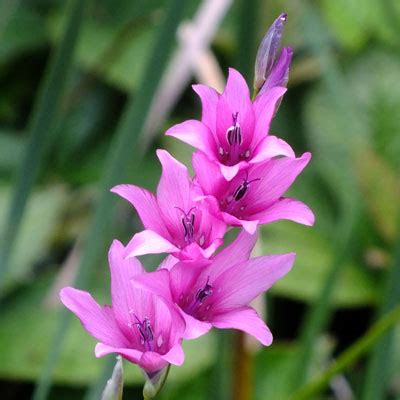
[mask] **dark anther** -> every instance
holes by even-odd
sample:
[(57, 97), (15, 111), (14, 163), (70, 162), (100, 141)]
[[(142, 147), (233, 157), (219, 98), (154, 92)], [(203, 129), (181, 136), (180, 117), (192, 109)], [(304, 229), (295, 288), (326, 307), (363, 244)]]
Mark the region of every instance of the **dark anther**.
[(195, 214), (190, 212), (196, 207), (192, 207), (186, 214), (181, 208), (177, 207), (174, 207), (176, 208), (182, 212), (181, 222), (183, 226), (184, 232), (185, 241), (188, 242), (192, 242), (194, 236), (194, 232)]
[(232, 126), (227, 129), (226, 134), (227, 141), (230, 146), (237, 144), (240, 145), (242, 144), (243, 138), (242, 140), (241, 128), (238, 122), (237, 123), (238, 113), (234, 113), (236, 114), (232, 114), (233, 124)]
[(249, 185), (253, 182), (261, 180), (259, 179), (261, 178), (257, 178), (250, 181), (248, 181), (248, 174), (246, 170), (246, 177), (240, 185), (238, 186), (233, 194), (233, 197), (235, 201), (238, 201), (242, 199), (246, 193), (249, 187)]
[(146, 344), (147, 348), (151, 350), (151, 343), (154, 339), (150, 321), (146, 316), (143, 321), (140, 321), (138, 317), (135, 314), (135, 318), (137, 322), (135, 324), (140, 334), (141, 338), (142, 344)]
[(209, 276), (205, 285), (204, 288), (198, 290), (195, 297), (197, 302), (201, 304), (203, 303), (206, 298), (213, 294), (213, 288), (211, 284), (209, 284)]

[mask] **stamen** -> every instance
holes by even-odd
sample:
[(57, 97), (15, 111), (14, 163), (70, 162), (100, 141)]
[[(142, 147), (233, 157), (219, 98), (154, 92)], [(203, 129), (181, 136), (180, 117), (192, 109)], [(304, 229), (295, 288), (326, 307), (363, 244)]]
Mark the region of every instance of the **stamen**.
[(243, 141), (240, 124), (237, 122), (238, 112), (234, 114), (232, 114), (233, 124), (232, 126), (227, 129), (226, 133), (226, 137), (227, 141), (230, 146), (237, 145), (241, 145)]
[(182, 213), (181, 222), (183, 226), (184, 232), (184, 238), (186, 243), (190, 243), (193, 241), (194, 233), (195, 214), (191, 212), (197, 207), (192, 207), (187, 213), (179, 207), (174, 207), (177, 209), (181, 211)]
[(134, 314), (133, 314), (136, 320), (135, 324), (139, 332), (141, 339), (141, 344), (145, 346), (148, 351), (153, 351), (153, 342), (154, 338), (152, 329), (150, 321), (148, 317), (144, 317), (143, 321), (139, 321), (141, 320)]
[(209, 284), (209, 278), (208, 276), (206, 284), (204, 287), (204, 288), (198, 290), (196, 294), (195, 298), (198, 303), (202, 304), (205, 300), (207, 298), (213, 294), (213, 288), (211, 284)]
[(260, 180), (260, 178), (257, 178), (250, 181), (248, 181), (248, 174), (246, 170), (246, 177), (243, 181), (243, 183), (238, 186), (234, 192), (233, 195), (234, 200), (237, 201), (241, 200), (245, 195), (251, 183)]

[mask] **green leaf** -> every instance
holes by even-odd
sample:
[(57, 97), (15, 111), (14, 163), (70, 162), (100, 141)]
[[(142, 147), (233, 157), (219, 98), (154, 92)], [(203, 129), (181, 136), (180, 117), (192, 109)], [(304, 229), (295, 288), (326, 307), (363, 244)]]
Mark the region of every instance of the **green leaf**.
[[(386, 314), (379, 320), (369, 328), (366, 334), (360, 338), (353, 344), (339, 355), (332, 363), (329, 368), (319, 374), (309, 383), (293, 394), (290, 398), (292, 400), (308, 400), (323, 390), (334, 376), (344, 371), (351, 366), (358, 360), (381, 338), (397, 323), (400, 321), (400, 304), (395, 308)], [(378, 397), (371, 397), (375, 400)], [(377, 383), (373, 381), (371, 384)]]
[[(47, 254), (52, 243), (56, 227), (60, 222), (63, 212), (69, 200), (69, 197), (66, 190), (63, 186), (52, 185), (52, 186), (33, 193), (27, 204), (26, 213), (14, 247), (10, 259), (10, 268), (8, 273), (5, 277), (4, 288), (7, 292), (18, 283), (25, 282), (29, 282), (32, 278), (32, 271), (35, 263)], [(5, 226), (7, 205), (11, 196), (11, 191), (9, 187), (0, 187), (0, 226)]]
[(18, 164), (21, 155), (23, 151), (24, 144), (24, 139), (20, 137), (20, 133), (12, 131), (0, 131), (0, 172), (8, 171), (7, 172), (15, 170)]
[[(305, 301), (312, 304), (318, 300), (322, 283), (326, 278), (334, 257), (334, 249), (331, 240), (324, 237), (318, 229), (318, 225), (312, 228), (305, 227), (291, 222), (282, 221), (269, 226), (263, 229), (261, 239), (263, 253), (282, 253), (295, 251), (297, 255), (294, 268), (284, 278), (280, 280), (270, 289), (271, 293), (301, 301)], [(333, 306), (338, 307), (356, 307), (375, 303), (379, 297), (376, 282), (364, 267), (348, 260), (343, 267), (343, 271), (333, 295)]]
[[(272, 346), (267, 348), (263, 348), (254, 358), (254, 369), (255, 387), (254, 400), (277, 399), (287, 399), (290, 394), (290, 372), (296, 359), (296, 354), (298, 350), (298, 345), (287, 343), (274, 342)], [(321, 338), (314, 344), (316, 349), (315, 355), (310, 362), (312, 371), (316, 373), (327, 363), (331, 356), (334, 343), (326, 338)]]
[(9, 259), (23, 216), (27, 200), (39, 172), (47, 141), (51, 132), (51, 127), (59, 107), (65, 82), (72, 63), (72, 57), (82, 18), (85, 0), (75, 0), (70, 2), (71, 8), (64, 35), (59, 47), (55, 50), (40, 88), (31, 116), (29, 127), (29, 138), (17, 172), (16, 183), (8, 210), (7, 220), (4, 229), (0, 246), (0, 295), (4, 284), (4, 280), (9, 266)]
[(355, 166), (360, 184), (360, 188), (363, 194), (370, 216), (374, 223), (375, 227), (388, 242), (393, 242), (395, 238), (397, 229), (396, 222), (398, 219), (399, 211), (398, 204), (400, 204), (400, 183), (397, 176), (385, 159), (373, 151), (364, 149), (359, 155), (356, 161)]
[[(11, 61), (23, 53), (28, 51), (32, 51), (48, 43), (48, 38), (43, 19), (28, 6), (24, 2), (20, 2), (21, 4), (17, 6), (13, 13), (12, 13), (4, 31), (0, 32), (0, 65)], [(7, 2), (2, 3), (7, 5)]]

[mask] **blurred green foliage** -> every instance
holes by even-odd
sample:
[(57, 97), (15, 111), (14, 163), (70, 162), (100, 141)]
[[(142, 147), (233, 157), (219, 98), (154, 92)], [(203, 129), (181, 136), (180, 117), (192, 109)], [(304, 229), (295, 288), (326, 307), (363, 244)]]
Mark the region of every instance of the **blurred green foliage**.
[[(252, 2), (235, 1), (218, 30), (211, 47), (224, 74), (228, 66), (240, 67), (249, 79), (258, 41), (273, 19), (284, 10), (289, 14), (283, 44), (293, 46), (295, 54), (288, 91), (273, 124), (272, 131), (292, 144), (298, 154), (308, 149), (313, 152), (313, 161), (289, 193), (310, 205), (316, 215), (316, 226), (309, 228), (285, 221), (262, 227), (261, 248), (264, 253), (296, 251), (297, 261), (294, 270), (269, 292), (267, 302), (269, 325), (276, 336), (272, 348), (259, 349), (251, 356), (253, 399), (286, 399), (290, 394), (290, 371), (302, 346), (300, 328), (305, 308), (321, 304), (321, 291), (338, 259), (341, 265), (325, 310), (334, 321), (326, 328), (321, 325), (313, 346), (308, 380), (325, 369), (339, 352), (363, 336), (385, 298), (391, 305), (399, 303), (399, 291), (389, 294), (388, 274), (400, 264), (394, 254), (399, 243), (400, 165), (400, 89), (398, 76), (400, 68), (400, 3), (395, 0), (347, 0), (299, 1), (257, 0)], [(75, 52), (58, 108), (55, 112), (43, 149), (43, 160), (12, 248), (0, 313), (0, 392), (12, 381), (34, 382), (40, 374), (54, 336), (59, 314), (58, 287), (70, 284), (76, 275), (93, 207), (99, 197), (99, 184), (125, 105), (135, 101), (140, 88), (146, 88), (149, 96), (155, 82), (142, 82), (157, 33), (170, 0), (100, 0), (89, 3), (85, 10)], [(60, 44), (67, 17), (64, 1), (55, 0), (5, 1), (0, 6), (0, 157), (0, 236), (2, 241), (17, 170), (29, 140), (29, 119), (33, 109), (39, 83), (44, 77), (50, 55)], [(182, 368), (172, 368), (162, 399), (211, 399), (217, 391), (215, 379), (218, 370), (233, 368), (228, 357), (220, 357), (220, 339), (212, 334), (186, 345), (186, 361)], [(171, 115), (167, 116), (147, 152), (136, 142), (130, 156), (118, 161), (125, 166), (120, 177), (154, 190), (160, 171), (154, 152), (155, 147), (165, 147), (185, 163), (189, 162), (191, 149), (162, 135), (164, 128), (178, 121), (200, 117), (200, 104), (188, 85)], [(54, 383), (69, 399), (67, 387), (81, 388), (96, 382), (104, 363), (93, 356), (94, 342), (74, 319), (68, 332), (54, 376)], [(116, 198), (109, 197), (118, 210), (105, 228), (125, 241), (140, 227), (134, 212)], [(380, 398), (398, 398), (400, 394), (400, 351), (398, 339), (392, 341), (385, 386)], [(344, 385), (353, 392), (353, 398), (361, 398), (368, 362), (366, 357), (345, 371)], [(109, 279), (104, 250), (89, 285), (99, 300), (107, 303)], [(346, 224), (347, 209), (357, 208), (357, 218), (351, 230), (351, 245), (342, 259), (338, 258), (339, 224)], [(143, 381), (137, 368), (126, 364), (125, 382), (135, 387)], [(342, 386), (333, 381), (319, 399), (334, 398)], [(186, 19), (192, 18), (200, 2), (190, 0), (183, 12)], [(154, 257), (146, 257), (149, 270), (158, 263)], [(399, 338), (400, 330), (398, 325), (394, 334)]]

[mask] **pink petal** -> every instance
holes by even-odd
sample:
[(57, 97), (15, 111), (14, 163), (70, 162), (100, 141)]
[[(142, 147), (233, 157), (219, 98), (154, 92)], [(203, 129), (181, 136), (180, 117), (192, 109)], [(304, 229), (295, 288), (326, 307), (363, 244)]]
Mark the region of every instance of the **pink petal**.
[(133, 257), (142, 255), (147, 254), (156, 254), (165, 252), (168, 253), (177, 252), (180, 250), (170, 242), (163, 237), (156, 233), (150, 230), (145, 230), (136, 234), (135, 234), (131, 240), (126, 247), (125, 257)]
[(264, 322), (258, 315), (255, 310), (249, 307), (246, 307), (234, 310), (214, 316), (213, 317), (211, 322), (214, 327), (224, 329), (238, 329), (247, 333), (253, 336), (263, 344), (263, 345), (268, 346), (272, 343), (273, 339), (271, 332)]
[(287, 89), (283, 87), (274, 87), (263, 94), (257, 97), (253, 105), (253, 108), (256, 120), (255, 129), (252, 145), (254, 147), (266, 136), (268, 135), (271, 122), (274, 115), (276, 107), (281, 98)]
[(246, 209), (246, 214), (254, 214), (261, 211), (278, 199), (285, 193), (308, 163), (311, 157), (311, 153), (305, 153), (299, 158), (295, 158), (285, 157), (271, 160), (255, 165), (251, 176), (259, 177), (261, 178), (258, 184), (254, 184), (252, 188), (247, 195), (247, 199), (248, 205)]
[(164, 298), (160, 292), (156, 292), (152, 295), (155, 305), (154, 309), (153, 326), (154, 339), (157, 346), (157, 352), (164, 354), (170, 350), (176, 344), (181, 343), (186, 327), (185, 321), (176, 305)]
[(261, 162), (269, 158), (280, 156), (285, 156), (295, 158), (295, 154), (289, 144), (275, 136), (268, 135), (260, 141), (255, 150), (252, 159), (248, 162), (252, 163), (256, 163)]
[(197, 85), (193, 85), (192, 87), (199, 96), (201, 100), (202, 104), (202, 122), (210, 128), (211, 132), (215, 133), (216, 127), (216, 117), (217, 103), (219, 98), (219, 94), (213, 89), (209, 87), (204, 85), (199, 84)]
[(246, 114), (251, 107), (250, 92), (246, 82), (242, 75), (239, 72), (232, 68), (229, 68), (228, 80), (227, 80), (225, 89), (221, 97), (222, 98), (226, 99), (227, 103), (228, 103), (231, 110), (241, 113)]
[(144, 352), (134, 349), (127, 348), (123, 348), (116, 346), (110, 346), (103, 343), (98, 343), (95, 348), (95, 354), (97, 358), (102, 357), (109, 354), (115, 353), (119, 354), (128, 360), (134, 363), (138, 364), (143, 353)]
[(108, 346), (102, 343), (98, 343), (95, 350), (96, 357), (101, 357), (108, 354), (113, 353), (119, 354), (123, 357), (129, 361), (138, 365), (147, 372), (155, 372), (160, 370), (165, 367), (167, 363), (160, 354), (153, 352), (142, 352), (134, 349), (126, 348), (121, 348)]
[(196, 262), (204, 258), (208, 258), (204, 255), (204, 251), (196, 242), (192, 242), (186, 246), (178, 253), (174, 254), (180, 261), (187, 262)]
[(213, 154), (216, 150), (216, 146), (215, 141), (210, 130), (206, 125), (199, 121), (195, 120), (188, 120), (184, 122), (176, 125), (167, 130), (166, 135), (168, 136), (172, 136), (192, 146), (209, 154)]
[(90, 294), (84, 291), (78, 290), (71, 287), (65, 287), (60, 292), (60, 298), (62, 303), (79, 318), (85, 330), (98, 340), (116, 346), (124, 346), (128, 344), (127, 340), (117, 325), (113, 312), (110, 307), (105, 306), (101, 307), (93, 298)]
[(233, 115), (237, 114), (237, 121), (241, 128), (243, 142), (241, 146), (245, 149), (247, 149), (252, 141), (253, 136), (255, 119), (252, 104), (248, 87), (246, 82), (240, 73), (230, 67), (227, 83), (224, 92), (220, 97), (217, 106), (217, 135), (219, 144), (227, 150), (228, 150), (227, 146), (226, 133), (227, 129), (231, 127), (233, 122)]
[(168, 301), (173, 302), (171, 294), (169, 279), (169, 271), (165, 269), (160, 269), (160, 270), (148, 273), (141, 274), (136, 276), (132, 281), (133, 288), (135, 287), (150, 291), (152, 293), (162, 297)]
[(179, 259), (173, 256), (174, 255), (169, 255), (160, 263), (157, 269), (157, 270), (164, 269), (170, 270), (175, 264), (179, 262)]
[(148, 372), (157, 372), (164, 368), (168, 365), (168, 363), (161, 354), (154, 352), (144, 352), (141, 357), (139, 365), (141, 366), (141, 368)]
[(124, 256), (126, 251), (123, 245), (119, 241), (114, 240), (110, 248), (108, 256), (109, 260), (111, 279), (111, 293), (113, 309), (116, 319), (118, 322), (121, 330), (125, 333), (127, 337), (130, 337), (131, 331), (128, 325), (130, 321), (130, 310), (134, 309), (138, 301), (143, 300), (143, 294), (132, 290), (131, 280), (136, 275), (140, 275), (144, 274), (144, 270), (140, 262), (134, 257), (127, 259)]
[(185, 358), (183, 349), (181, 343), (178, 343), (172, 347), (167, 353), (161, 356), (161, 357), (169, 363), (175, 365), (179, 366), (183, 364)]
[(260, 294), (266, 291), (279, 279), (288, 273), (292, 267), (295, 257), (295, 253), (287, 253), (289, 254), (272, 255), (253, 258), (242, 264), (238, 264), (222, 273), (213, 284), (219, 291), (213, 301), (215, 302), (214, 313), (216, 314), (245, 306)]
[(305, 204), (295, 199), (287, 198), (281, 198), (267, 209), (253, 216), (259, 219), (261, 224), (269, 223), (275, 221), (284, 219), (293, 221), (304, 225), (311, 226), (314, 224), (315, 218), (313, 213), (309, 207)]
[(218, 196), (220, 193), (224, 193), (228, 188), (229, 184), (224, 178), (220, 170), (219, 164), (210, 160), (204, 153), (200, 152), (195, 152), (192, 157), (193, 168), (195, 172), (197, 181), (200, 186), (205, 194), (210, 195)]
[(222, 215), (224, 220), (228, 226), (242, 226), (244, 230), (250, 234), (254, 234), (256, 232), (259, 221), (257, 220), (247, 220), (239, 219), (232, 215), (222, 211)]
[[(208, 259), (209, 258), (213, 255), (218, 248), (219, 247), (223, 244), (223, 239), (221, 238), (216, 238), (207, 248), (203, 249), (201, 247), (201, 250), (203, 257)], [(216, 224), (217, 224), (221, 221), (216, 220)], [(226, 226), (223, 222), (222, 224), (225, 226)]]
[(167, 224), (167, 228), (172, 236), (181, 234), (182, 230), (180, 215), (184, 212), (188, 212), (192, 206), (191, 191), (191, 181), (187, 169), (184, 165), (174, 158), (166, 150), (157, 150), (157, 154), (162, 166), (162, 173), (157, 190), (157, 201), (163, 215), (163, 221)]
[(212, 325), (208, 322), (200, 321), (182, 311), (181, 312), (182, 315), (185, 320), (186, 326), (186, 330), (184, 335), (184, 339), (188, 340), (195, 339), (207, 333), (212, 327)]
[(188, 293), (194, 286), (204, 266), (209, 264), (205, 259), (204, 263), (200, 262), (190, 264), (182, 262), (177, 264), (173, 267), (169, 273), (170, 275), (170, 287), (173, 300), (177, 303), (179, 302), (179, 296), (183, 293)]
[(211, 266), (203, 273), (209, 275), (212, 280), (220, 275), (225, 271), (235, 265), (235, 264), (242, 263), (248, 260), (258, 238), (258, 234), (249, 234), (245, 231), (241, 231), (236, 239), (228, 246), (215, 256)]
[(115, 186), (111, 190), (111, 192), (115, 193), (130, 202), (137, 211), (142, 222), (145, 228), (153, 230), (163, 236), (168, 237), (168, 232), (162, 222), (161, 214), (154, 195), (145, 189), (132, 185), (123, 184)]
[(240, 167), (239, 163), (232, 166), (227, 166), (223, 164), (219, 164), (220, 168), (220, 170), (223, 176), (227, 181), (231, 181), (237, 174), (241, 168)]

